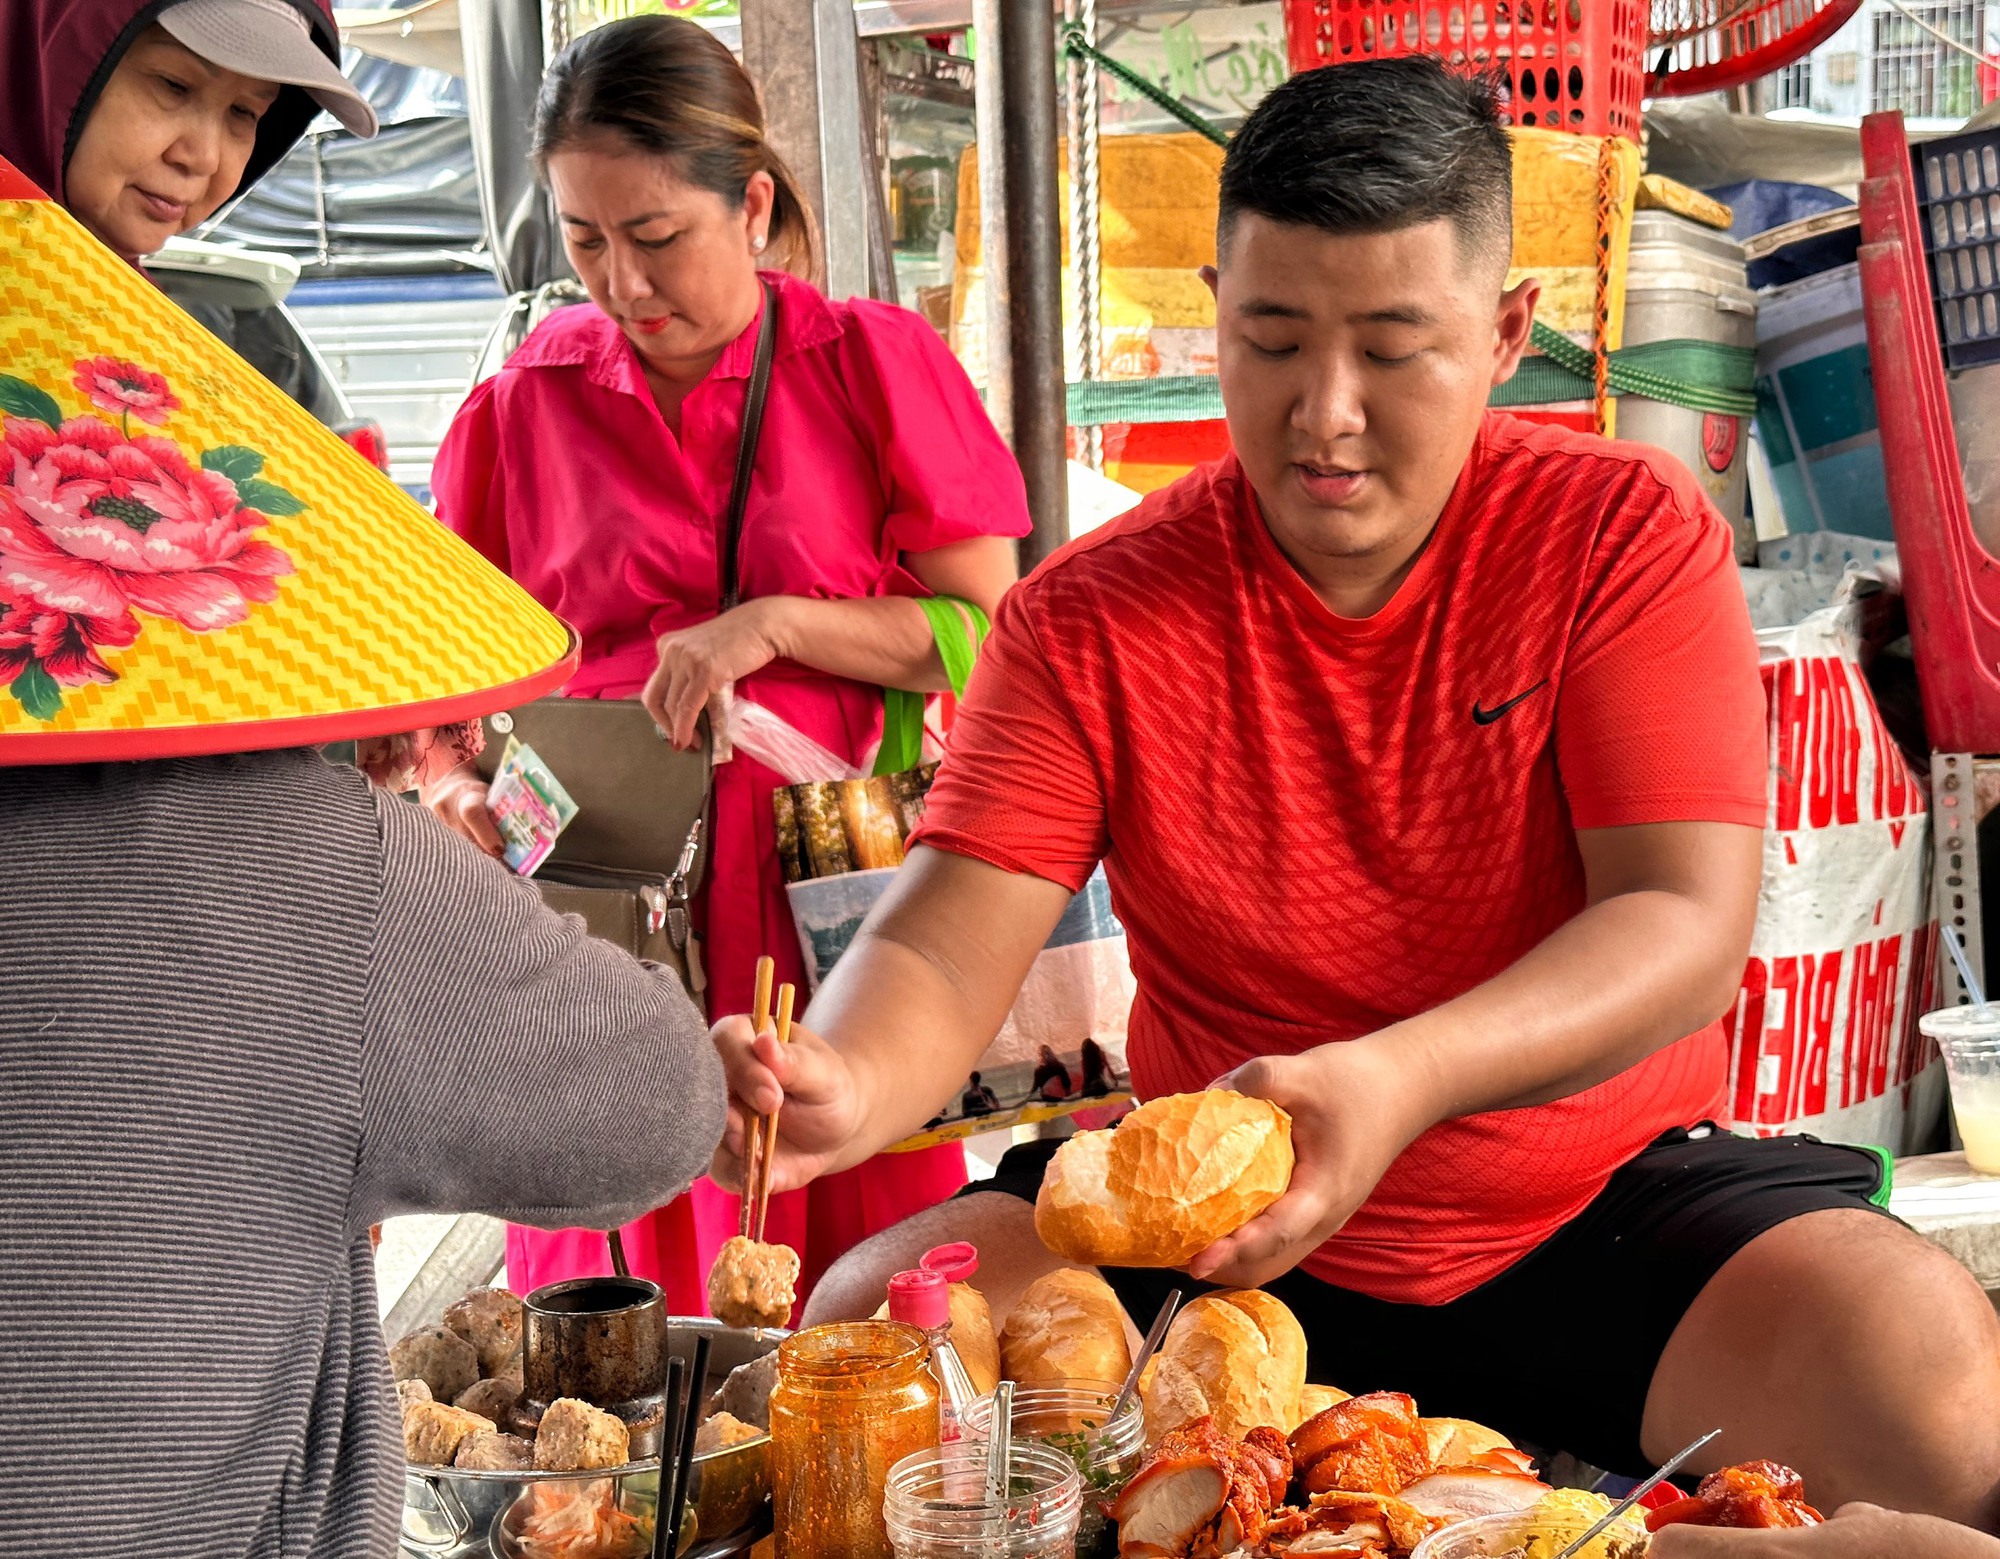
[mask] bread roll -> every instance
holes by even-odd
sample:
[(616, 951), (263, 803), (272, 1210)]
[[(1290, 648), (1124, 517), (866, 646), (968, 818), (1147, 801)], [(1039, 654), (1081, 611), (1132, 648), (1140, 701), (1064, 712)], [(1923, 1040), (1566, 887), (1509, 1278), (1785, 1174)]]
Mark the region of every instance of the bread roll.
[(1299, 1323), (1284, 1303), (1261, 1291), (1225, 1291), (1196, 1298), (1179, 1313), (1164, 1340), (1145, 1404), (1149, 1443), (1201, 1416), (1213, 1417), (1217, 1430), (1234, 1439), (1261, 1425), (1287, 1432), (1298, 1423), (1306, 1363), (1306, 1341)]
[(1074, 1269), (1059, 1269), (1035, 1281), (1024, 1293), (1006, 1322), (1000, 1337), (1000, 1364), (1004, 1377), (1023, 1385), (1052, 1385), (1075, 1381), (1121, 1384), (1131, 1365), (1123, 1309), (1109, 1285), (1095, 1273)]
[(1467, 1420), (1451, 1418), (1422, 1418), (1419, 1423), (1425, 1434), (1431, 1461), (1435, 1467), (1448, 1468), (1470, 1465), (1476, 1457), (1496, 1449), (1513, 1449), (1513, 1443), (1506, 1437), (1482, 1425)]
[(1293, 1165), (1289, 1115), (1274, 1105), (1222, 1089), (1164, 1097), (1141, 1105), (1110, 1130), (1076, 1133), (1061, 1146), (1048, 1169), (1036, 1203), (1035, 1228), (1048, 1249), (1072, 1261), (1126, 1267), (1177, 1267), (1261, 1213), (1286, 1191)]
[[(987, 1300), (976, 1288), (964, 1283), (949, 1284), (947, 1296), (954, 1345), (977, 1393), (983, 1395), (990, 1393), (1001, 1379), (1000, 1347)], [(888, 1319), (887, 1301), (875, 1313), (875, 1320)]]
[(1308, 1382), (1301, 1389), (1299, 1415), (1292, 1428), (1296, 1429), (1299, 1425), (1328, 1408), (1348, 1399), (1351, 1394), (1333, 1387)]

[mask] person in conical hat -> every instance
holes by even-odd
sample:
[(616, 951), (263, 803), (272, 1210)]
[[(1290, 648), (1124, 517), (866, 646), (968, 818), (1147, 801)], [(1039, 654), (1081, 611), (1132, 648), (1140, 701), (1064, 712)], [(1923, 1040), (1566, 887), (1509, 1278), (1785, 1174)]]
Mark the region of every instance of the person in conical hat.
[(701, 1020), (677, 984), (546, 909), (533, 886), (314, 747), (471, 719), (551, 690), (575, 671), (571, 633), (0, 160), (0, 700), (0, 1554), (379, 1556), (394, 1552), (406, 1461), (377, 1303), (369, 1226), (395, 1212), (478, 1212), (559, 1225), (617, 1226), (687, 1187), (719, 1141), (724, 1104), (719, 1066)]
[(69, 209), (98, 240), (133, 264), (204, 220), (276, 164), (322, 108), (360, 137), (377, 131), (375, 111), (340, 72), (338, 36), (330, 7), (319, 0), (112, 0), (9, 0), (0, 10), (0, 156)]

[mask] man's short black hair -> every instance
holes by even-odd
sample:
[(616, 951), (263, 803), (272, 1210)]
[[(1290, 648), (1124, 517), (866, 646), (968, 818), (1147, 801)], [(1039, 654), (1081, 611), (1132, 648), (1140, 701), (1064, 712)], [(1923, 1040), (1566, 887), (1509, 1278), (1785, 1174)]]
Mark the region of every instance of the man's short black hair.
[(1412, 56), (1329, 66), (1303, 72), (1277, 87), (1255, 109), (1229, 145), (1220, 179), (1218, 254), (1224, 253), (1237, 219), (1245, 213), (1337, 234), (1383, 233), (1442, 219), (1451, 221), (1468, 253), (1506, 257), (1511, 249), (1511, 151), (1492, 80), (1452, 75), (1433, 59)]

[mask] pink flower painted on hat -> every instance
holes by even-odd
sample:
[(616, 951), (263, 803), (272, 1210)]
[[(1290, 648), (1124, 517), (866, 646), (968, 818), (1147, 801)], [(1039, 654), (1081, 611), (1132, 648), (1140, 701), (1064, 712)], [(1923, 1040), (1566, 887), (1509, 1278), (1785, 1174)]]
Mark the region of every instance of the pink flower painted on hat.
[(116, 674), (98, 653), (102, 648), (124, 649), (135, 642), (141, 625), (128, 613), (115, 618), (95, 618), (56, 611), (0, 583), (0, 683), (10, 684), (38, 663), (58, 686), (71, 687), (116, 681)]
[(0, 374), (0, 572), (0, 682), (33, 717), (47, 722), (61, 712), (63, 689), (115, 682), (119, 674), (100, 652), (131, 647), (143, 629), (140, 613), (171, 620), (197, 633), (225, 629), (245, 621), (255, 605), (276, 599), (279, 579), (294, 572), (290, 556), (258, 535), (273, 517), (300, 513), (305, 506), (283, 487), (262, 478), (263, 455), (237, 444), (209, 450), (195, 464), (173, 439), (151, 434), (130, 437), (129, 416), (157, 424), (179, 405), (162, 378), (131, 363), (102, 357), (78, 363), (74, 386), (125, 420), (123, 428), (91, 414), (64, 418), (55, 399), (33, 384)]
[(98, 408), (122, 417), (133, 416), (152, 426), (161, 426), (171, 412), (181, 407), (164, 376), (127, 361), (102, 355), (75, 363), (72, 384)]
[(129, 440), (99, 418), (68, 419), (59, 430), (8, 418), (4, 443), (13, 467), (11, 482), (0, 488), (0, 582), (54, 609), (106, 619), (134, 609), (171, 619), (196, 632), (232, 626), (246, 619), (253, 603), (275, 599), (278, 578), (293, 571), (289, 556), (253, 534), (267, 523), (266, 515), (243, 504), (230, 477), (192, 466), (175, 443), (151, 435)]

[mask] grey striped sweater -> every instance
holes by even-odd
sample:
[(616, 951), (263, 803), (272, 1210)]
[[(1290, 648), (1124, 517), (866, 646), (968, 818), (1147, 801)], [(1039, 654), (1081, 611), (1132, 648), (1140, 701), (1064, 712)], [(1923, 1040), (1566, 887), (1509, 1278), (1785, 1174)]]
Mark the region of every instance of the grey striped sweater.
[(371, 793), (355, 773), (298, 751), (230, 758), (0, 772), (0, 1556), (386, 1556), (394, 1553), (403, 1460), (377, 1312), (367, 1227), (388, 1214), (420, 1210), (486, 1211), (533, 1223), (612, 1225), (664, 1201), (705, 1168), (726, 1107), (719, 1068), (698, 1016), (677, 987), (544, 909), (534, 892), (412, 807)]

